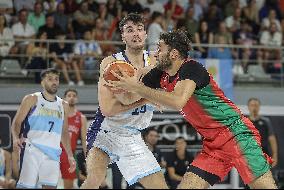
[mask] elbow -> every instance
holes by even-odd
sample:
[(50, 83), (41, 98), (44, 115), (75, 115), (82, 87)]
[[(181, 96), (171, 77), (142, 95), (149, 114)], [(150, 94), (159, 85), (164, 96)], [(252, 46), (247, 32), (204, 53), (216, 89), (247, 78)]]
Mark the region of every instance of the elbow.
[(179, 111), (183, 109), (187, 102), (185, 101), (180, 100), (180, 101), (175, 102), (174, 109), (177, 111)]

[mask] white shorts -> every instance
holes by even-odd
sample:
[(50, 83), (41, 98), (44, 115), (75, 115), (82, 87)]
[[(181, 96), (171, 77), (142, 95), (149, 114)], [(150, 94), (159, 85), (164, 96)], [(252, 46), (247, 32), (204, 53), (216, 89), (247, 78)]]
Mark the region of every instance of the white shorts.
[(124, 135), (118, 132), (104, 130), (104, 129), (99, 130), (95, 140), (93, 146), (98, 148), (107, 153), (110, 158), (111, 162), (116, 162), (119, 169), (126, 181), (131, 185), (137, 182), (142, 178), (148, 176), (157, 172), (161, 171), (160, 165), (158, 163), (156, 159), (143, 140), (140, 132), (135, 134), (128, 135)]
[(21, 167), (19, 180), (17, 184), (17, 188), (35, 188), (43, 185), (56, 187), (58, 182), (59, 176), (59, 162), (51, 159), (45, 154), (37, 148), (31, 144), (27, 142), (24, 150), (21, 154), (21, 162), (22, 166)]

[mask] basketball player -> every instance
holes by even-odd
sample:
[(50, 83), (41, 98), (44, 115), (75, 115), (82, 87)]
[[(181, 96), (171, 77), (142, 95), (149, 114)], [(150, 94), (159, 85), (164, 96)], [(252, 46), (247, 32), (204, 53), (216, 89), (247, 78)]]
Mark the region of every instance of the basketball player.
[[(121, 80), (107, 85), (134, 92), (147, 99), (154, 102), (179, 111), (184, 117), (203, 137), (203, 149), (189, 167), (178, 188), (186, 189), (197, 188), (207, 188), (224, 178), (233, 166), (237, 169), (244, 182), (252, 188), (277, 188), (270, 171), (270, 166), (271, 160), (262, 150), (260, 140), (260, 135), (250, 120), (243, 116), (240, 110), (227, 98), (208, 72), (200, 63), (188, 58), (188, 53), (191, 49), (190, 41), (182, 31), (176, 31), (161, 34), (156, 56), (158, 61), (157, 67), (151, 70), (143, 79), (144, 84), (138, 81), (136, 76), (130, 77), (124, 73), (123, 77), (113, 74)], [(164, 91), (159, 90), (164, 88)]]
[[(34, 188), (41, 185), (44, 188), (56, 188), (59, 176), (59, 163), (61, 151), (60, 144), (61, 140), (67, 153), (70, 166), (69, 171), (73, 172), (76, 166), (70, 146), (70, 138), (68, 132), (68, 128), (67, 124), (68, 120), (68, 104), (56, 95), (59, 84), (59, 72), (54, 69), (47, 69), (41, 73), (41, 84), (43, 88), (43, 91), (27, 95), (23, 98), (22, 102), (17, 112), (12, 124), (12, 129), (13, 141), (15, 150), (21, 147), (20, 164), (20, 176), (17, 185), (18, 188)], [(22, 129), (21, 127), (24, 120), (24, 126)]]
[[(73, 155), (74, 155), (77, 145), (77, 141), (81, 136), (81, 140), (84, 153), (86, 152), (86, 134), (87, 126), (86, 128), (87, 121), (86, 117), (79, 111), (77, 110), (76, 105), (78, 101), (78, 92), (74, 89), (69, 89), (65, 91), (64, 96), (64, 100), (68, 102), (69, 106), (68, 123), (68, 129), (71, 140), (71, 148)], [(73, 187), (73, 183), (77, 176), (75, 171), (70, 173), (68, 170), (70, 166), (69, 163), (67, 154), (64, 148), (61, 145), (62, 149), (62, 153), (60, 157), (60, 165), (61, 175), (63, 179), (64, 183), (64, 188), (67, 189), (72, 189)]]
[(87, 178), (81, 188), (99, 188), (105, 178), (107, 166), (114, 161), (129, 185), (139, 182), (146, 188), (167, 188), (165, 180), (160, 167), (154, 156), (148, 148), (142, 138), (140, 130), (148, 127), (150, 123), (153, 113), (153, 107), (149, 106), (145, 100), (132, 93), (115, 94), (108, 88), (104, 86), (105, 82), (102, 76), (106, 66), (116, 60), (124, 60), (131, 64), (138, 70), (142, 70), (149, 65), (155, 63), (155, 58), (144, 50), (146, 35), (143, 18), (138, 14), (130, 14), (121, 20), (120, 27), (123, 42), (126, 44), (126, 50), (105, 58), (102, 62), (100, 68), (100, 77), (98, 87), (99, 105), (100, 107), (96, 113), (96, 117), (91, 126), (89, 127), (87, 137), (87, 149), (89, 149), (87, 160)]

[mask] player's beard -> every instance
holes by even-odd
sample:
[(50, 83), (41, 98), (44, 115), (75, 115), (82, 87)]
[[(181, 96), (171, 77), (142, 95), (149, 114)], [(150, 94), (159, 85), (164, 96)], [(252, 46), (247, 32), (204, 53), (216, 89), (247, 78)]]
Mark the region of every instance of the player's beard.
[(55, 95), (57, 93), (58, 89), (59, 88), (52, 88), (52, 86), (48, 87), (49, 86), (45, 86), (45, 88), (46, 92), (47, 92), (52, 95)]
[(166, 55), (160, 59), (158, 60), (157, 69), (164, 71), (168, 70), (169, 69), (172, 67), (172, 63), (169, 57), (169, 53), (168, 51), (167, 55)]

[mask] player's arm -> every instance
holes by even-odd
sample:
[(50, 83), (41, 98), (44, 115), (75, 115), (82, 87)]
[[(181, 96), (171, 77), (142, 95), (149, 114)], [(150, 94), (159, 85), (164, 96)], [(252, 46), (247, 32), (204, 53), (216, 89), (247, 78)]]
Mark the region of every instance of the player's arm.
[(30, 94), (30, 95), (25, 96), (22, 101), (13, 120), (11, 130), (12, 128), (13, 144), (15, 149), (17, 149), (19, 146), (22, 147), (23, 139), (19, 137), (21, 126), (24, 120), (33, 106), (36, 105), (37, 99), (37, 98), (34, 94)]
[(69, 163), (70, 165), (69, 172), (73, 172), (76, 168), (76, 165), (71, 148), (70, 141), (71, 143), (70, 136), (68, 130), (68, 120), (69, 106), (67, 102), (65, 101), (63, 101), (64, 113), (64, 119), (62, 133), (61, 141), (63, 145), (64, 149), (65, 149), (68, 156)]
[(125, 105), (120, 101), (118, 99), (105, 85), (106, 83), (103, 77), (104, 68), (105, 68), (107, 64), (111, 63), (115, 59), (110, 56), (109, 56), (102, 61), (100, 71), (100, 77), (98, 85), (98, 96), (100, 108), (104, 116), (112, 116), (126, 111), (132, 109), (136, 108), (143, 105), (147, 103), (147, 101), (143, 99), (140, 98), (139, 100), (134, 102), (134, 103), (129, 105)]
[[(180, 69), (179, 74), (179, 78), (180, 78), (172, 92), (168, 92), (154, 89), (160, 87), (160, 77), (157, 78), (158, 69), (152, 69), (143, 79), (143, 81), (146, 85), (146, 86), (142, 83), (136, 81), (135, 77), (130, 77), (125, 73), (121, 70), (123, 76), (117, 75), (116, 73), (112, 73), (121, 81), (114, 81), (108, 82), (113, 86), (137, 93), (138, 94), (151, 102), (153, 102), (179, 111), (185, 106), (189, 99), (192, 95), (197, 87), (201, 88), (205, 86), (209, 83), (210, 77), (207, 71), (203, 66), (198, 63), (194, 63), (190, 64), (184, 64)], [(145, 83), (149, 83), (148, 87)], [(145, 81), (145, 78), (149, 80)]]
[[(124, 105), (129, 105), (141, 99), (141, 95), (140, 97), (138, 94), (130, 92), (120, 93), (114, 93), (109, 89), (108, 89), (115, 98)], [(103, 77), (104, 71), (107, 66), (115, 60), (112, 56), (108, 56), (110, 57), (105, 58), (102, 62), (100, 66), (100, 84), (104, 85), (106, 82)]]
[(87, 120), (85, 115), (81, 115), (81, 125), (82, 123), (81, 130), (81, 139), (83, 150), (86, 157), (86, 144), (87, 128)]

